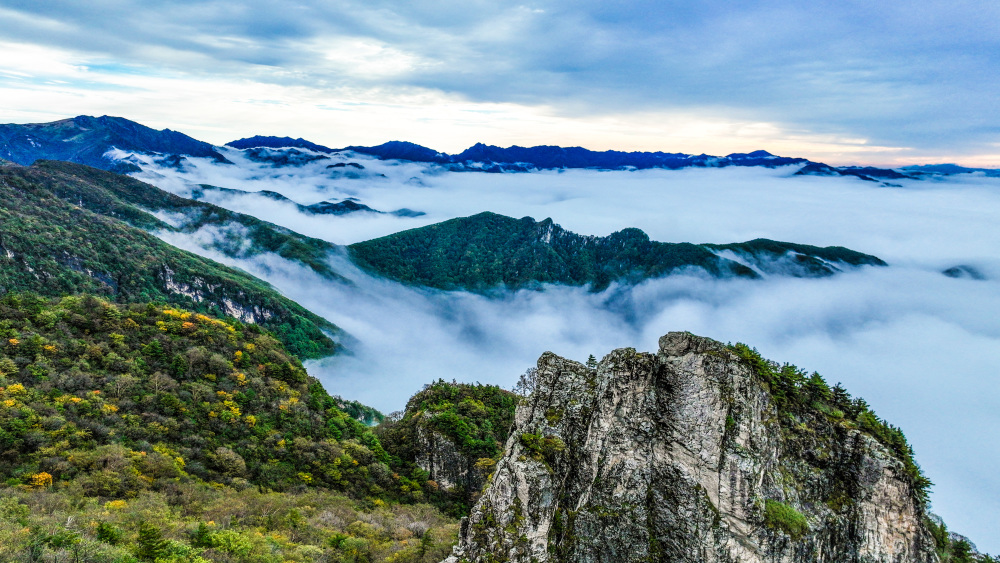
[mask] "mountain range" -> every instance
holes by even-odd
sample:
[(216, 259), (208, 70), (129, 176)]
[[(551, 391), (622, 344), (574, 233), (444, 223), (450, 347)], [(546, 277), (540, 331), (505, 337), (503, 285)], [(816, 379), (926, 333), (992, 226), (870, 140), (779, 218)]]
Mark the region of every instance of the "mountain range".
[[(227, 146), (242, 150), (261, 148), (297, 148), (325, 154), (348, 151), (379, 158), (439, 164), (455, 171), (522, 172), (537, 169), (583, 168), (604, 169), (679, 169), (693, 167), (801, 166), (796, 173), (804, 175), (850, 176), (873, 182), (977, 172), (989, 175), (1000, 174), (995, 170), (966, 168), (948, 164), (907, 167), (899, 170), (853, 166), (835, 167), (801, 158), (777, 156), (763, 150), (719, 156), (658, 152), (593, 151), (579, 147), (542, 146), (528, 147), (513, 146), (505, 148), (479, 143), (457, 154), (446, 154), (410, 142), (392, 141), (376, 146), (350, 146), (340, 149), (334, 149), (299, 138), (264, 136), (254, 136), (229, 142)], [(114, 159), (108, 152), (112, 149), (164, 155), (206, 157), (219, 162), (229, 162), (217, 147), (169, 129), (158, 131), (123, 118), (80, 116), (49, 123), (20, 125), (14, 124), (0, 125), (0, 157), (26, 166), (38, 159), (64, 160), (121, 172), (136, 171), (134, 165)]]

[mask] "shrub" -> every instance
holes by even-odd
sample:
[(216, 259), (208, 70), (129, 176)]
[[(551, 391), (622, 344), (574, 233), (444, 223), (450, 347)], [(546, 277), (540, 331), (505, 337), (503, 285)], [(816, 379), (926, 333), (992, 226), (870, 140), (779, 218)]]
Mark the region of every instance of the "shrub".
[(768, 498), (765, 502), (764, 519), (765, 526), (773, 530), (777, 530), (783, 532), (794, 540), (798, 540), (809, 531), (808, 523), (804, 515), (791, 506)]

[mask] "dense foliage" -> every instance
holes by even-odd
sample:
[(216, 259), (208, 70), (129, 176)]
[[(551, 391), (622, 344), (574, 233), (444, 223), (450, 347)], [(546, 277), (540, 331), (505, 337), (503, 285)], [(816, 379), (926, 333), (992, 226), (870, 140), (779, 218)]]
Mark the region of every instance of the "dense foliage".
[(415, 456), (413, 435), (419, 426), (437, 432), (451, 440), (462, 454), (472, 459), (499, 457), (511, 428), (518, 397), (511, 392), (494, 385), (473, 384), (439, 381), (426, 386), (408, 401), (405, 412), (398, 421), (381, 425), (379, 432), (387, 444), (392, 442), (391, 450), (403, 460), (411, 461)]
[[(215, 316), (230, 314), (257, 322), (278, 335), (294, 354), (306, 359), (333, 354), (337, 346), (324, 332), (337, 332), (338, 328), (283, 296), (262, 281), (247, 274), (171, 246), (134, 226), (149, 229), (166, 225), (139, 208), (157, 207), (156, 199), (186, 201), (126, 177), (68, 163), (42, 162), (31, 168), (0, 166), (0, 291), (32, 291), (51, 296), (85, 293), (103, 294), (120, 302), (165, 301)], [(121, 203), (126, 194), (135, 199), (135, 205)]]
[(459, 525), (427, 504), (404, 505), (379, 501), (359, 501), (337, 493), (313, 489), (279, 493), (208, 486), (200, 483), (175, 482), (163, 491), (146, 491), (123, 501), (85, 496), (79, 489), (40, 486), (0, 487), (0, 561), (11, 562), (135, 563), (146, 560), (161, 563), (289, 563), (293, 562), (394, 563), (431, 563), (445, 559), (456, 539)]
[(793, 507), (783, 503), (766, 498), (764, 512), (764, 523), (768, 528), (781, 530), (795, 541), (805, 535), (809, 530), (807, 520), (804, 515)]
[(557, 283), (573, 285), (591, 284), (595, 289), (603, 289), (616, 280), (639, 281), (646, 278), (664, 275), (675, 269), (687, 266), (701, 267), (716, 275), (730, 272), (749, 277), (756, 276), (749, 268), (729, 261), (722, 261), (710, 251), (693, 244), (673, 244), (653, 242), (639, 229), (626, 229), (604, 238), (582, 236), (566, 231), (548, 219), (538, 223), (529, 217), (516, 219), (487, 212), (465, 218), (460, 218), (351, 245), (351, 254), (360, 265), (381, 275), (404, 282), (444, 289), (466, 289), (482, 291), (501, 286), (520, 288), (542, 283)]
[(942, 563), (1000, 563), (1000, 558), (981, 553), (977, 553), (970, 541), (963, 536), (949, 533), (945, 523), (936, 517), (925, 519), (925, 524), (934, 537), (937, 553)]
[(225, 483), (239, 487), (255, 485), (282, 490), (302, 485), (320, 486), (378, 497), (400, 496), (417, 487), (392, 475), (385, 464), (388, 458), (370, 429), (336, 407), (338, 400), (328, 395), (318, 381), (308, 376), (297, 359), (287, 354), (279, 342), (256, 326), (226, 322), (186, 311), (152, 304), (120, 306), (89, 296), (48, 300), (32, 295), (7, 295), (0, 299), (0, 474), (11, 485), (33, 485), (42, 476), (55, 484), (72, 484), (89, 495), (124, 499), (179, 479)]
[[(439, 380), (426, 386), (408, 401), (405, 412), (396, 419), (383, 422), (376, 430), (382, 443), (391, 456), (393, 465), (400, 473), (418, 475), (422, 473), (415, 464), (422, 442), (418, 435), (436, 432), (452, 442), (462, 456), (485, 471), (492, 467), (500, 456), (513, 424), (514, 413), (520, 397), (495, 385), (467, 384)], [(455, 514), (464, 514), (471, 506), (471, 501), (479, 491), (456, 490), (447, 492), (441, 491), (428, 498), (442, 508)]]
[(866, 264), (885, 265), (877, 258), (839, 247), (821, 248), (760, 239), (733, 245), (698, 245), (686, 243), (665, 243), (653, 241), (640, 229), (628, 228), (605, 237), (582, 236), (565, 230), (548, 219), (538, 222), (529, 217), (516, 219), (487, 212), (470, 217), (455, 219), (351, 245), (350, 252), (357, 263), (370, 271), (402, 282), (444, 289), (461, 289), (485, 291), (501, 286), (520, 288), (546, 283), (589, 285), (595, 290), (605, 289), (612, 282), (635, 283), (686, 268), (699, 268), (713, 276), (759, 277), (757, 273), (746, 265), (718, 256), (715, 252), (729, 250), (768, 264), (790, 253), (796, 253), (796, 275), (811, 276), (831, 275), (834, 271), (824, 260), (845, 262), (854, 265)]

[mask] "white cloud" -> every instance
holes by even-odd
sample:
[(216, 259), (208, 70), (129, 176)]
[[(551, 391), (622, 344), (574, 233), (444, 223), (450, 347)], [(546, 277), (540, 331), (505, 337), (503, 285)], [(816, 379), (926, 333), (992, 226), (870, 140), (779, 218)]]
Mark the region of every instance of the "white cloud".
[[(657, 337), (670, 330), (687, 330), (723, 341), (742, 341), (757, 347), (765, 356), (816, 371), (869, 401), (879, 415), (904, 429), (935, 486), (934, 505), (953, 529), (971, 535), (985, 550), (1000, 551), (992, 536), (1000, 509), (1000, 479), (986, 469), (1000, 463), (1000, 438), (986, 430), (997, 426), (1000, 400), (994, 391), (1000, 381), (1000, 238), (1000, 192), (997, 179), (964, 176), (945, 181), (905, 182), (904, 188), (887, 188), (855, 179), (788, 176), (792, 170), (737, 169), (625, 172), (570, 171), (529, 174), (442, 173), (430, 167), (353, 158), (374, 175), (354, 180), (322, 178), (326, 168), (270, 169), (240, 161), (240, 166), (213, 166), (195, 160), (189, 174), (158, 180), (170, 189), (182, 192), (184, 181), (253, 190), (272, 189), (304, 203), (349, 194), (378, 209), (408, 207), (428, 212), (428, 217), (408, 220), (381, 216), (364, 222), (340, 217), (308, 218), (253, 197), (218, 202), (340, 244), (487, 209), (514, 216), (552, 217), (565, 227), (588, 235), (638, 225), (660, 241), (730, 242), (762, 237), (821, 245), (841, 245), (880, 256), (893, 264), (888, 268), (867, 268), (824, 279), (715, 280), (681, 275), (595, 294), (583, 288), (551, 287), (541, 292), (517, 291), (497, 300), (466, 293), (415, 289), (365, 275), (339, 257), (334, 266), (354, 284), (333, 283), (272, 256), (236, 263), (352, 334), (354, 354), (308, 365), (330, 390), (386, 410), (397, 409), (425, 383), (438, 378), (510, 384), (547, 349), (579, 361), (624, 346), (655, 351)], [(985, 281), (945, 278), (939, 270), (958, 264), (973, 264), (991, 278)], [(193, 239), (171, 236), (168, 240), (199, 250)]]

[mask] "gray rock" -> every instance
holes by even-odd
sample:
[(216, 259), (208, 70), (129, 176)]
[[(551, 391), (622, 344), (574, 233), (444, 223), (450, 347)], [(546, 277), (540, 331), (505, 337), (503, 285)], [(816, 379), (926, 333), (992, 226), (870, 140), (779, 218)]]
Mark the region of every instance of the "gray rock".
[[(593, 369), (546, 352), (538, 362), (537, 384), (531, 396), (518, 407), (514, 428), (488, 485), (463, 527), (458, 547), (447, 561), (702, 562), (937, 562), (933, 540), (924, 524), (925, 510), (905, 473), (902, 461), (871, 437), (845, 422), (830, 421), (822, 436), (810, 436), (810, 428), (779, 423), (779, 412), (766, 384), (723, 344), (686, 333), (670, 333), (660, 339), (660, 351), (655, 355), (624, 348), (611, 353)], [(804, 517), (801, 527), (781, 525), (768, 507)]]

